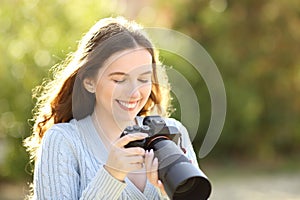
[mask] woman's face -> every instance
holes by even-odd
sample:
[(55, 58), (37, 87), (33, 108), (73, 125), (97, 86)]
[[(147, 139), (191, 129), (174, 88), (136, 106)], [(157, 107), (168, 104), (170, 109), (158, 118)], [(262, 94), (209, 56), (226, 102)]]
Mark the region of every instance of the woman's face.
[(144, 106), (150, 96), (152, 84), (151, 82), (152, 72), (152, 55), (145, 49), (138, 48), (140, 49), (131, 49), (116, 53), (107, 59), (103, 67), (100, 69), (97, 77), (95, 94), (96, 96), (96, 107), (95, 105), (96, 112), (105, 117), (113, 117), (114, 120), (132, 121)]

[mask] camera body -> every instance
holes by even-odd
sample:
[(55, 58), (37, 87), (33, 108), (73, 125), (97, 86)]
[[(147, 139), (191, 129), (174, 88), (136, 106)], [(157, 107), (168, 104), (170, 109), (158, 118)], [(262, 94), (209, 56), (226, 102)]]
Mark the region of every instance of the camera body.
[(154, 155), (158, 160), (158, 177), (162, 182), (167, 195), (173, 200), (192, 200), (196, 199), (201, 200), (206, 200), (209, 198), (211, 191), (211, 185), (205, 174), (200, 169), (190, 162), (190, 161), (184, 154), (182, 150), (177, 145), (181, 134), (177, 128), (173, 126), (167, 126), (165, 122), (161, 117), (156, 115), (157, 116), (148, 116), (144, 118), (142, 126), (129, 126), (122, 132), (121, 137), (126, 136), (124, 135), (140, 132), (147, 133), (149, 136), (143, 139), (130, 142), (124, 148), (136, 147), (140, 147), (146, 150), (153, 149)]
[(144, 125), (140, 126), (137, 125), (125, 127), (127, 128), (122, 132), (121, 137), (122, 137), (128, 134), (139, 133), (137, 132), (147, 133), (149, 136), (141, 140), (132, 141), (126, 145), (125, 144), (125, 148), (134, 147), (140, 147), (146, 150), (148, 150), (153, 149), (153, 145), (159, 141), (164, 140), (170, 140), (176, 143), (178, 143), (178, 141), (181, 136), (181, 135), (176, 127), (172, 126), (167, 126), (164, 120), (159, 116), (147, 116), (143, 122)]

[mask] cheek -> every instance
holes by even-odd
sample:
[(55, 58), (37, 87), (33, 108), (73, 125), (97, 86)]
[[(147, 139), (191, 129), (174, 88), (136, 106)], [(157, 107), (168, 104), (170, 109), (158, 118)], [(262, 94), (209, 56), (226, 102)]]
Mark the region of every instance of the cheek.
[(142, 86), (140, 89), (140, 90), (144, 97), (149, 97), (151, 93), (152, 85), (153, 84), (149, 84)]
[(98, 84), (97, 89), (97, 95), (98, 99), (101, 99), (103, 101), (109, 101), (111, 100), (113, 96), (115, 91), (115, 87), (113, 85), (109, 84)]
[(108, 88), (110, 89), (108, 89), (111, 94), (112, 99), (113, 98), (117, 98), (124, 95), (124, 92), (128, 92), (125, 90), (128, 88), (121, 85), (113, 84), (114, 85), (110, 85), (112, 86)]

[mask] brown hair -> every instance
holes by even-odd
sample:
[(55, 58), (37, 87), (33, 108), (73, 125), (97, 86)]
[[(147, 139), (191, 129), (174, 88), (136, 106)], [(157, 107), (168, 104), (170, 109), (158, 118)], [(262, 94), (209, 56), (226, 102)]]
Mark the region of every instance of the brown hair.
[(168, 115), (170, 100), (170, 90), (165, 70), (159, 62), (158, 57), (150, 41), (140, 27), (136, 23), (127, 21), (123, 18), (108, 18), (98, 21), (86, 34), (79, 43), (77, 51), (66, 59), (62, 64), (54, 66), (52, 70), (54, 76), (52, 80), (45, 81), (42, 85), (36, 88), (33, 93), (33, 97), (37, 100), (34, 110), (33, 119), (34, 123), (32, 135), (25, 139), (24, 143), (31, 156), (32, 161), (36, 155), (36, 151), (40, 144), (42, 138), (46, 132), (53, 124), (67, 122), (74, 118), (79, 120), (93, 113), (95, 101), (95, 95), (87, 91), (84, 87), (83, 80), (88, 77), (93, 77), (106, 60), (113, 54), (120, 51), (139, 47), (144, 48), (152, 55), (153, 72), (152, 79), (152, 88), (150, 96), (147, 102), (138, 115), (143, 116), (153, 113), (159, 114), (164, 116)]

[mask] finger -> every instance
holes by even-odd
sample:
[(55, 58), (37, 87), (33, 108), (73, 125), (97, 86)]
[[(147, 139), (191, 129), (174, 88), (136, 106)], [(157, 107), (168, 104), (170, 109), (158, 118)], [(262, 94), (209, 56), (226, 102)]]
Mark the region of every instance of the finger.
[(158, 180), (158, 183), (157, 181), (158, 185), (157, 183), (158, 187), (162, 190), (164, 190), (164, 187), (161, 181), (162, 180)]
[(152, 148), (150, 151), (146, 151), (145, 156), (145, 164), (147, 175), (151, 172), (152, 165), (154, 157), (154, 154)]
[(118, 168), (107, 165), (105, 165), (108, 170), (109, 168), (109, 171), (113, 171), (112, 170), (117, 173), (123, 173), (127, 174), (127, 173), (143, 169), (144, 166), (143, 163), (138, 163), (139, 162), (135, 163), (127, 163), (122, 166), (122, 168)]
[(120, 151), (122, 151), (125, 153), (122, 155), (127, 156), (145, 156), (145, 150), (143, 148), (139, 147), (132, 147), (130, 148), (123, 149)]
[(143, 139), (149, 135), (145, 133), (134, 133), (132, 134), (128, 134), (122, 137), (115, 142), (115, 146), (119, 147), (123, 147), (127, 144), (132, 141), (139, 140)]
[(166, 196), (166, 192), (162, 183), (159, 179), (158, 181), (158, 185), (157, 183), (158, 187), (164, 196), (165, 194)]
[[(152, 168), (150, 172), (147, 173), (147, 177), (150, 183), (154, 185), (154, 186), (158, 186), (158, 172)], [(156, 163), (155, 158), (153, 163), (155, 166), (155, 161)]]
[[(151, 150), (150, 153), (149, 152), (147, 163), (145, 159), (145, 161), (147, 173), (147, 177), (150, 182), (154, 185), (157, 186), (158, 182), (157, 183), (158, 179), (158, 170), (157, 172), (158, 166), (158, 159), (156, 158), (153, 159), (153, 156), (155, 155), (151, 155)], [(151, 159), (149, 159), (150, 157)], [(149, 161), (151, 160), (151, 162)]]
[(144, 162), (144, 157), (142, 156), (131, 156), (126, 158), (126, 162), (132, 164), (138, 164), (136, 163), (140, 164), (143, 164)]
[(158, 174), (157, 169), (158, 171), (158, 159), (156, 158), (154, 158), (151, 169), (151, 176), (152, 180), (156, 180), (157, 182), (158, 178)]
[(130, 172), (139, 170), (143, 169), (144, 166), (143, 163), (135, 163), (131, 164), (131, 170), (129, 171), (132, 171)]
[(121, 171), (122, 169), (126, 171), (130, 171), (131, 167), (129, 167), (133, 164), (138, 164), (140, 165), (144, 163), (144, 156), (129, 156), (119, 155), (117, 159), (113, 159), (112, 162), (106, 163), (106, 165), (117, 170), (119, 170)]

